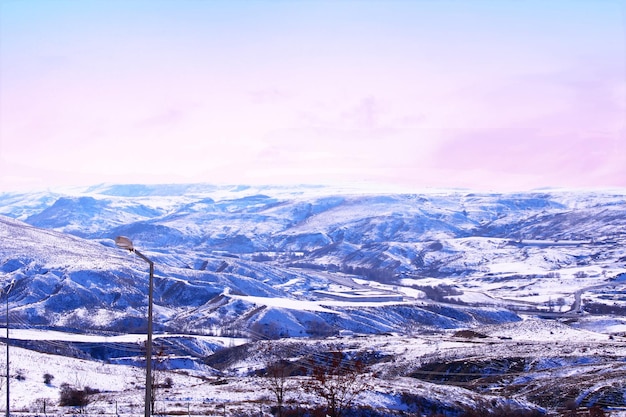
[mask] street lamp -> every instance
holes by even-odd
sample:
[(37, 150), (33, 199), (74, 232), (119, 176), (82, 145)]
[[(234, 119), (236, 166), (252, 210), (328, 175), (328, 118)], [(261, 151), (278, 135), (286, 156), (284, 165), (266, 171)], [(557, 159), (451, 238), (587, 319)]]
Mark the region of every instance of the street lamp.
[(15, 279), (13, 279), (7, 288), (2, 289), (2, 291), (6, 296), (6, 387), (6, 417), (10, 417), (10, 406), (9, 385), (10, 381), (9, 366), (9, 319), (9, 294), (13, 287), (15, 283)]
[(147, 342), (146, 347), (146, 373), (145, 396), (145, 417), (150, 417), (151, 413), (152, 393), (152, 349), (153, 315), (152, 311), (153, 301), (153, 283), (154, 265), (152, 261), (140, 252), (134, 248), (132, 241), (128, 238), (123, 236), (119, 236), (114, 239), (116, 244), (120, 248), (126, 249), (134, 253), (149, 264), (149, 285), (148, 318)]

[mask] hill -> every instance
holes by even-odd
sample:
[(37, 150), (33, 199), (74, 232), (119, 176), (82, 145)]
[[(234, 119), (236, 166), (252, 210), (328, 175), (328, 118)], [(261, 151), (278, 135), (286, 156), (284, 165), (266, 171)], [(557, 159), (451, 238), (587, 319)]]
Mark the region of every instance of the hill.
[[(0, 194), (0, 267), (3, 292), (10, 290), (7, 306), (15, 344), (44, 353), (133, 367), (142, 364), (139, 342), (105, 339), (146, 333), (148, 265), (132, 253), (115, 247), (114, 238), (122, 234), (155, 263), (155, 339), (166, 354), (161, 367), (195, 376), (230, 377), (250, 375), (260, 362), (233, 362), (228, 369), (213, 362), (237, 340), (245, 339), (254, 346), (281, 338), (294, 344), (349, 335), (367, 337), (361, 349), (371, 349), (370, 341), (393, 336), (400, 347), (403, 339), (439, 334), (445, 339), (455, 332), (471, 331), (484, 335), (494, 353), (473, 361), (477, 373), (487, 373), (496, 357), (508, 361), (514, 356), (525, 372), (538, 373), (534, 364), (552, 361), (573, 366), (591, 355), (545, 355), (507, 342), (526, 334), (531, 345), (553, 337), (539, 332), (524, 333), (530, 316), (562, 322), (575, 331), (573, 339), (564, 339), (571, 347), (584, 340), (588, 352), (605, 349), (612, 358), (617, 345), (599, 345), (626, 334), (626, 210), (623, 190), (589, 191), (553, 190), (514, 194), (476, 193), (438, 190), (414, 195), (321, 187), (223, 187), (201, 184), (183, 185), (107, 185), (50, 192)], [(450, 373), (465, 358), (447, 353), (435, 361), (432, 351), (420, 343), (419, 354), (407, 346), (407, 355), (421, 359), (405, 363), (399, 376), (413, 378), (433, 366)], [(39, 340), (17, 334), (34, 330), (106, 338), (87, 341), (65, 337)], [(550, 408), (555, 404), (515, 391), (520, 400)], [(379, 374), (390, 375), (389, 365), (373, 363)], [(396, 351), (393, 361), (409, 361)], [(228, 337), (219, 343), (209, 337)], [(573, 374), (587, 375), (582, 367)]]

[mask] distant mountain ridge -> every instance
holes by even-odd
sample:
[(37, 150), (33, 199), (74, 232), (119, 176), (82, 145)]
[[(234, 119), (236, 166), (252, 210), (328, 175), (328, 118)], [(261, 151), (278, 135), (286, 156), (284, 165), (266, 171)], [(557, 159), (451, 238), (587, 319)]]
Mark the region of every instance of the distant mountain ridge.
[[(0, 260), (3, 283), (15, 278), (17, 285), (10, 297), (14, 317), (23, 327), (38, 326), (97, 331), (141, 331), (145, 325), (146, 264), (112, 244), (115, 235), (129, 236), (155, 263), (155, 328), (164, 331), (207, 333), (230, 332), (267, 337), (337, 334), (343, 330), (365, 333), (395, 332), (413, 326), (452, 328), (519, 319), (504, 301), (505, 295), (522, 303), (536, 302), (542, 275), (574, 280), (576, 274), (597, 277), (595, 284), (604, 282), (626, 271), (626, 191), (594, 192), (550, 191), (504, 194), (437, 192), (420, 194), (364, 193), (360, 191), (320, 187), (228, 187), (199, 184), (183, 185), (122, 185), (96, 186), (67, 193), (0, 193)], [(362, 303), (348, 302), (347, 290), (392, 294), (402, 302)], [(323, 299), (324, 291), (337, 293), (341, 303)], [(574, 292), (553, 295), (571, 303)], [(468, 296), (480, 292), (480, 302), (473, 306)]]

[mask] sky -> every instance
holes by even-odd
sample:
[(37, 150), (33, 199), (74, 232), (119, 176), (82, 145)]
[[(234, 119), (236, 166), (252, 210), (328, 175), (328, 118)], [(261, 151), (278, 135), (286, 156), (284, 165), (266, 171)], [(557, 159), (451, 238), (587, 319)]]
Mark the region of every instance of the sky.
[(545, 187), (593, 188), (626, 186), (626, 0), (465, 0), (317, 0), (0, 0), (0, 191), (107, 183), (328, 184), (346, 183), (385, 184), (409, 188), (447, 187), (489, 190), (526, 190)]

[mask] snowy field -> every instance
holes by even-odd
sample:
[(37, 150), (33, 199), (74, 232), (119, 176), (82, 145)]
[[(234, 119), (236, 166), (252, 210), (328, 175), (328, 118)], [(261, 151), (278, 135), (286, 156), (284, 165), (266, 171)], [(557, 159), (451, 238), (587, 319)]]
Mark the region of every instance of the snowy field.
[[(378, 336), (334, 338), (321, 341), (307, 339), (296, 342), (292, 339), (272, 343), (303, 344), (313, 352), (320, 345), (341, 345), (350, 350), (365, 350), (394, 357), (394, 367), (381, 363), (369, 369), (372, 388), (358, 397), (358, 402), (383, 410), (401, 410), (403, 406), (399, 392), (423, 392), (440, 400), (473, 403), (490, 396), (486, 394), (476, 394), (471, 387), (442, 385), (409, 378), (397, 369), (408, 371), (429, 362), (472, 358), (476, 360), (521, 357), (537, 369), (528, 371), (525, 382), (529, 386), (545, 384), (551, 387), (557, 374), (562, 384), (596, 380), (588, 386), (590, 391), (619, 382), (626, 374), (626, 340), (588, 329), (579, 330), (552, 320), (543, 320), (530, 317), (521, 322), (489, 326), (472, 330), (481, 334), (481, 338), (465, 337), (453, 331), (409, 336)], [(142, 415), (145, 373), (144, 367), (117, 365), (39, 353), (16, 347), (10, 347), (10, 396), (12, 413), (42, 414), (44, 410), (49, 415), (73, 414), (80, 410), (57, 406), (62, 384), (97, 390), (86, 409), (87, 414)], [(159, 388), (156, 392), (156, 409), (160, 413), (220, 416), (238, 412), (269, 414), (272, 403), (271, 395), (251, 372), (264, 364), (252, 353), (218, 373), (209, 368), (204, 372), (173, 372), (156, 369), (157, 380), (171, 379), (171, 388)], [(98, 343), (104, 341), (132, 342), (141, 336), (106, 337), (84, 336), (59, 332), (22, 332), (15, 330), (10, 333), (17, 338), (26, 337), (54, 344), (64, 340)], [(320, 401), (298, 388), (298, 379), (294, 378), (294, 386), (288, 393), (288, 401), (309, 405)], [(221, 337), (220, 342), (234, 346), (242, 346), (243, 339), (231, 341)], [(6, 379), (2, 383), (3, 399), (6, 394)], [(613, 411), (613, 416), (624, 416), (626, 412)], [(53, 377), (49, 383), (45, 383), (45, 373)], [(603, 373), (603, 383), (597, 380), (597, 373)], [(4, 346), (1, 351), (3, 358), (6, 351)], [(599, 323), (603, 330), (607, 324)], [(591, 320), (587, 326), (593, 328)]]

